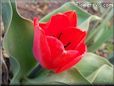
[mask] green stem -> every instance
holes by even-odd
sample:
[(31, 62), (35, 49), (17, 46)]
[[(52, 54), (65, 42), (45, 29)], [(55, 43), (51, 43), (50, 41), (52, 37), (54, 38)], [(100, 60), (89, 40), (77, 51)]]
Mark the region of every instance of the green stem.
[(28, 75), (27, 78), (31, 78), (31, 79), (36, 77), (37, 76), (44, 70), (41, 66), (40, 64), (37, 64)]

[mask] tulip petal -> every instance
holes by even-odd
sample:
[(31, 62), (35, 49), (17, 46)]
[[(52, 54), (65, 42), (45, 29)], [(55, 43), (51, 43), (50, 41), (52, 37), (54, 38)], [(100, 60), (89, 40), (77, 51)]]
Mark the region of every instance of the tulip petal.
[(47, 36), (47, 39), (48, 43), (51, 53), (51, 59), (52, 59), (50, 64), (54, 67), (52, 68), (58, 67), (52, 64), (55, 59), (57, 59), (57, 57), (61, 55), (64, 51), (64, 47), (60, 40), (59, 40), (56, 38), (51, 36)]
[(50, 23), (47, 30), (49, 31), (46, 31), (46, 34), (49, 35), (56, 37), (58, 37), (63, 30), (67, 29), (70, 25), (70, 24), (69, 20), (67, 16), (61, 13), (57, 14), (51, 17), (50, 22), (49, 20)]
[(69, 28), (63, 31), (60, 39), (64, 45), (65, 49), (69, 50), (73, 50), (81, 44), (84, 40), (86, 36), (86, 31), (83, 31), (77, 28), (73, 27), (72, 27), (70, 28)]
[(86, 51), (87, 53), (87, 47), (85, 43), (84, 42), (82, 43), (76, 48), (74, 49), (78, 51), (79, 51), (80, 55), (85, 53)]
[(68, 19), (69, 18), (71, 28), (72, 27), (76, 27), (77, 26), (77, 22), (78, 20), (77, 15), (75, 11), (70, 11), (66, 12), (63, 14), (67, 15)]
[[(81, 59), (78, 55), (79, 55), (78, 51), (70, 50), (68, 51), (65, 52), (67, 53), (63, 53), (56, 61), (56, 65), (59, 66), (53, 71), (57, 73), (58, 73), (68, 69), (75, 64)], [(74, 62), (74, 60), (75, 60), (75, 61)], [(72, 62), (73, 62), (73, 63), (72, 64)]]
[(61, 60), (57, 62), (60, 63), (56, 65), (58, 65), (58, 67), (56, 70), (52, 70), (56, 73), (59, 73), (66, 70), (70, 69), (71, 67), (79, 62), (85, 53), (87, 48), (85, 44), (81, 44), (77, 51), (70, 50), (66, 51), (68, 52), (64, 54), (60, 57), (58, 58), (62, 58), (58, 60)]
[(51, 56), (50, 50), (48, 45), (46, 36), (43, 30), (39, 27), (38, 20), (36, 17), (34, 20), (34, 34), (33, 49), (33, 53), (35, 57), (36, 60), (39, 61), (40, 64), (45, 68), (51, 67), (50, 66)]
[(41, 22), (43, 23), (39, 23), (39, 26), (46, 32), (47, 29), (49, 25), (49, 22)]

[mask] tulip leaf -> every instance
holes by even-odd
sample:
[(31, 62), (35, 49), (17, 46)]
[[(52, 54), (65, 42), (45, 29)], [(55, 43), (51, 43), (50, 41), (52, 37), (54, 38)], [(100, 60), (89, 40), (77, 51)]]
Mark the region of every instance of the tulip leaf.
[(107, 10), (105, 14), (107, 15), (107, 11), (109, 15), (107, 16), (105, 16), (107, 17), (103, 19), (102, 17), (102, 22), (101, 20), (99, 25), (96, 26), (98, 27), (93, 28), (88, 34), (86, 41), (86, 43), (88, 46), (88, 51), (90, 52), (94, 52), (95, 51), (105, 42), (112, 36), (113, 36), (113, 25), (111, 25), (110, 20), (112, 19), (113, 15), (113, 8), (111, 8)]
[(2, 14), (2, 18), (4, 26), (5, 32), (6, 30), (9, 26), (11, 22), (12, 16), (12, 9), (11, 4), (9, 0), (3, 0), (1, 1), (2, 3), (2, 11), (0, 11), (1, 12), (3, 13), (1, 13), (0, 14)]
[(90, 82), (94, 84), (114, 84), (113, 72), (114, 68), (109, 66), (105, 64), (102, 66), (97, 70), (87, 77)]
[(90, 84), (90, 82), (83, 77), (76, 68), (71, 68), (70, 70), (57, 74), (54, 73), (50, 71), (46, 71), (37, 77), (33, 79), (27, 79), (25, 83), (23, 83), (29, 85), (27, 84), (31, 85), (30, 84), (35, 85), (37, 85), (35, 84), (40, 85), (38, 84), (43, 85), (41, 84), (45, 85), (43, 84), (49, 85), (53, 85), (57, 84), (61, 85), (61, 84), (65, 85), (65, 84), (69, 85), (78, 84), (78, 85), (83, 84)]
[(85, 29), (87, 31), (88, 31), (90, 24), (91, 21), (100, 20), (101, 20), (101, 18), (97, 16), (93, 15), (92, 14), (89, 18), (79, 25), (79, 27)]
[(94, 51), (100, 47), (102, 43), (106, 42), (107, 40), (113, 36), (113, 27), (114, 26), (110, 27), (106, 25), (104, 25), (104, 26), (100, 28), (98, 33), (96, 33), (96, 35), (93, 39), (93, 43), (92, 44), (88, 46), (88, 50), (90, 51)]
[(12, 70), (13, 74), (13, 76), (10, 82), (10, 84), (19, 84), (19, 80), (18, 76), (20, 69), (20, 65), (17, 60), (13, 57), (8, 58), (10, 59), (10, 69)]
[(87, 53), (82, 59), (76, 66), (76, 67), (86, 78), (88, 76), (95, 71), (100, 67), (105, 64), (106, 64), (111, 67), (112, 67), (112, 64), (106, 59), (102, 57), (92, 53)]
[(88, 16), (90, 16), (92, 15), (88, 13), (75, 4), (76, 3), (70, 2), (68, 2), (66, 3), (59, 8), (53, 11), (40, 20), (40, 22), (45, 22), (49, 20), (51, 16), (57, 13), (61, 12), (70, 11), (68, 10), (73, 10), (77, 12), (78, 16), (78, 25), (79, 25), (85, 21), (90, 17)]
[(19, 64), (20, 65), (20, 69), (18, 74), (17, 76), (21, 78), (27, 75), (27, 73), (33, 68), (36, 63), (33, 56), (32, 51), (33, 34), (33, 26), (32, 21), (26, 19), (21, 16), (20, 15), (17, 10), (17, 8), (15, 4), (15, 0), (11, 0), (12, 4), (11, 2), (13, 14), (11, 24), (10, 23), (9, 28), (5, 28), (7, 29), (7, 31), (4, 38), (3, 43), (3, 47), (6, 51), (8, 54), (9, 55), (15, 58)]

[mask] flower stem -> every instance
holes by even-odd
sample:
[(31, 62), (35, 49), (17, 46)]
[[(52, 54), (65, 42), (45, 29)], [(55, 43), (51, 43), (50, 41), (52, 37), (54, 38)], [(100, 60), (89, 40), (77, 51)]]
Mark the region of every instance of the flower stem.
[(31, 78), (31, 79), (36, 77), (37, 76), (44, 70), (41, 66), (40, 64), (37, 64), (28, 75), (27, 78)]

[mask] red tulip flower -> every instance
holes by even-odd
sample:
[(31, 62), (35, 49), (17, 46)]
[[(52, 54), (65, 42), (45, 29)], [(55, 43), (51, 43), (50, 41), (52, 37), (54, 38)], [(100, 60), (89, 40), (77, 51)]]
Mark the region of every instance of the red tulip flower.
[(82, 31), (77, 25), (77, 18), (78, 18), (76, 13), (74, 12), (76, 11), (70, 11), (63, 13), (59, 13), (52, 16), (51, 17), (49, 21), (44, 23), (40, 23), (38, 22), (38, 18), (34, 18), (34, 36), (33, 49), (33, 53), (35, 57), (35, 59), (39, 62), (42, 67), (53, 71), (56, 73), (59, 73), (69, 69), (70, 68), (74, 65), (78, 63), (81, 59), (86, 51), (87, 48), (86, 47), (85, 43), (84, 43), (86, 35), (86, 31)]

